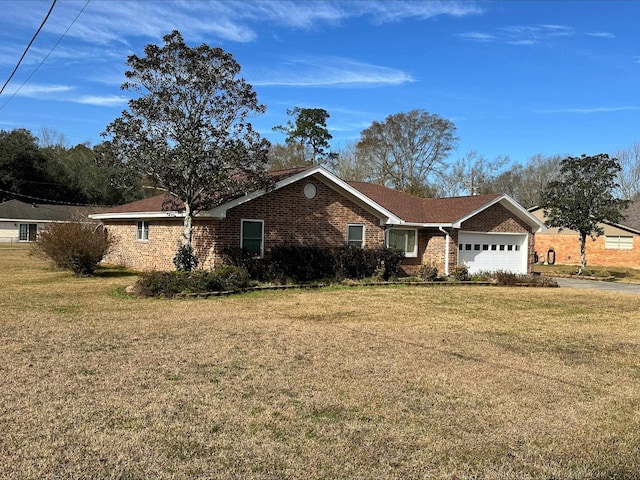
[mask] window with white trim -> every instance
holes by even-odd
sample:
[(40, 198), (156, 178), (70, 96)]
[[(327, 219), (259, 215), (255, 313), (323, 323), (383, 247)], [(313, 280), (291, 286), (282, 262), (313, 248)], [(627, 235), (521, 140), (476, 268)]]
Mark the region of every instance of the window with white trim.
[(32, 242), (36, 241), (37, 229), (37, 224), (19, 224), (19, 242)]
[(606, 235), (605, 238), (605, 249), (628, 250), (633, 250), (633, 236), (614, 236)]
[(252, 253), (258, 258), (262, 258), (264, 254), (264, 220), (243, 220), (241, 222), (241, 248), (242, 248)]
[(139, 241), (148, 241), (149, 239), (149, 223), (148, 221), (140, 220), (141, 221), (137, 221), (136, 240)]
[(348, 224), (347, 241), (348, 246), (355, 246), (360, 248), (364, 248), (364, 225), (360, 224)]
[(405, 254), (406, 257), (417, 257), (417, 230), (413, 229), (396, 229), (394, 228), (387, 231), (387, 247), (402, 250)]

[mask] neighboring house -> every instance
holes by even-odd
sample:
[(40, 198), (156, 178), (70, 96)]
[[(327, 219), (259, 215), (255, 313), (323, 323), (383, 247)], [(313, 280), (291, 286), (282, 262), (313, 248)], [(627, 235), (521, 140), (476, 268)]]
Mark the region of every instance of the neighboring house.
[[(606, 222), (599, 224), (605, 233), (594, 240), (588, 237), (585, 246), (587, 265), (617, 267), (640, 268), (640, 202), (632, 202), (626, 212), (626, 218), (622, 224), (614, 224)], [(537, 234), (535, 238), (535, 250), (541, 261), (550, 261), (558, 264), (579, 265), (581, 260), (580, 247), (580, 240), (578, 232), (565, 229), (549, 228), (545, 231)], [(542, 222), (546, 221), (543, 209), (539, 207), (533, 207), (529, 211)]]
[[(199, 214), (193, 222), (193, 246), (202, 267), (213, 267), (222, 263), (224, 247), (245, 247), (260, 257), (278, 244), (297, 244), (326, 246), (353, 245), (365, 248), (387, 246), (401, 248), (406, 254), (402, 267), (408, 272), (424, 263), (435, 264), (442, 274), (459, 264), (466, 263), (472, 273), (483, 270), (508, 270), (525, 273), (530, 269), (535, 232), (544, 227), (542, 223), (508, 196), (500, 194), (438, 199), (423, 199), (378, 185), (343, 181), (322, 167), (314, 166), (274, 172), (275, 187), (269, 191), (253, 192)], [(178, 206), (171, 206), (165, 194), (106, 210), (90, 217), (101, 221), (116, 238), (116, 245), (105, 261), (141, 270), (170, 270), (183, 233), (183, 214)]]
[(0, 204), (0, 242), (34, 242), (39, 232), (46, 226), (52, 223), (74, 221), (82, 218), (86, 219), (88, 214), (98, 211), (97, 207), (82, 207), (66, 205), (60, 205), (27, 203), (13, 199)]

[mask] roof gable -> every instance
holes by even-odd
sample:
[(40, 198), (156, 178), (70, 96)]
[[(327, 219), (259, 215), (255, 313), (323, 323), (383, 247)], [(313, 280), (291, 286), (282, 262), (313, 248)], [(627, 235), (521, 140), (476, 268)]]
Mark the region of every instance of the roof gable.
[(507, 209), (537, 230), (543, 228), (543, 224), (516, 202), (508, 196), (503, 194), (490, 194), (441, 198), (421, 198), (380, 185), (361, 182), (348, 182), (353, 186), (394, 213), (405, 222), (419, 225), (448, 226), (459, 228), (464, 221), (495, 204), (500, 203)]
[[(312, 166), (297, 170), (292, 168), (291, 174), (283, 178), (277, 182), (273, 190), (277, 190), (283, 187), (310, 177), (319, 178), (330, 187), (363, 206), (381, 219), (381, 223), (400, 223), (403, 221), (384, 206), (378, 203), (359, 190), (352, 187), (349, 183), (342, 180), (321, 166)], [(267, 193), (264, 189), (243, 196), (205, 212), (205, 215), (223, 218), (226, 214), (227, 210), (252, 200)]]

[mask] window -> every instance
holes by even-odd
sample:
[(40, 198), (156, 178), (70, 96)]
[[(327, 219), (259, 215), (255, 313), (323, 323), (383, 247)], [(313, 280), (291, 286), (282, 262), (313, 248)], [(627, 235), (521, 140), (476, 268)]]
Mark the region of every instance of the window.
[(257, 257), (262, 258), (264, 254), (264, 220), (241, 220), (241, 248), (242, 248), (252, 253)]
[(149, 239), (149, 222), (147, 221), (138, 221), (137, 223), (137, 227), (136, 240), (139, 241), (148, 241)]
[(364, 245), (364, 225), (358, 224), (348, 224), (347, 241), (348, 246), (356, 246), (362, 248)]
[(633, 250), (633, 236), (605, 236), (605, 249), (628, 250)]
[(32, 242), (36, 241), (37, 228), (37, 224), (19, 224), (19, 242)]
[(406, 257), (417, 257), (417, 231), (414, 229), (390, 229), (387, 233), (387, 247), (401, 250), (404, 252)]

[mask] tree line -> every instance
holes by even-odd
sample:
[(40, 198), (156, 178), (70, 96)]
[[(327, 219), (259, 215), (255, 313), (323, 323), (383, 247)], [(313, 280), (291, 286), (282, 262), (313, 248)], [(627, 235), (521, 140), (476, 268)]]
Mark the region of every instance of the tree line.
[[(390, 164), (389, 157), (371, 155), (365, 143), (355, 142), (331, 153), (329, 142), (331, 137), (325, 123), (329, 115), (324, 109), (303, 109), (297, 107), (289, 112), (297, 115), (287, 127), (287, 142), (269, 144), (267, 168), (274, 170), (321, 163), (344, 180), (379, 183), (417, 195), (442, 197), (491, 193), (506, 193), (527, 208), (541, 205), (542, 193), (550, 182), (560, 179), (562, 155), (547, 156), (536, 154), (521, 162), (512, 162), (508, 156), (501, 156), (491, 159), (472, 151), (453, 161), (443, 158), (426, 163), (417, 172), (411, 172), (412, 163), (405, 164), (405, 171)], [(148, 180), (141, 178), (132, 184), (130, 176), (113, 158), (112, 146), (106, 142), (92, 147), (86, 143), (69, 146), (63, 134), (51, 129), (43, 129), (36, 135), (25, 129), (0, 130), (0, 201), (16, 198), (26, 201), (72, 203), (92, 205), (115, 205), (129, 202), (157, 192)], [(640, 142), (612, 154), (621, 165), (616, 177), (615, 197), (632, 201), (640, 200)], [(301, 114), (305, 123), (311, 121), (304, 117), (306, 110), (312, 110), (317, 121), (312, 127), (322, 134), (315, 138), (306, 137), (311, 132), (295, 124)], [(417, 120), (430, 114), (416, 112), (410, 114), (397, 114), (392, 116)]]

